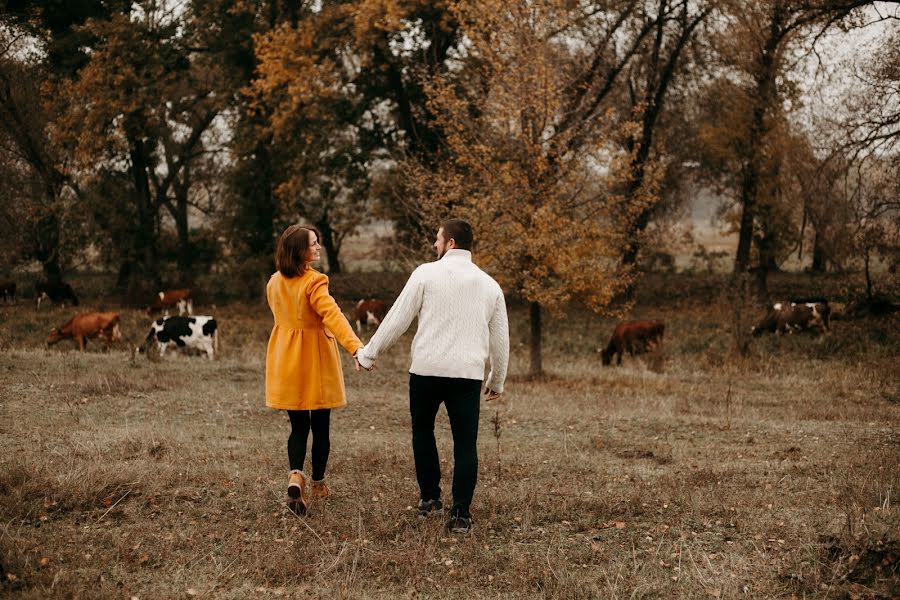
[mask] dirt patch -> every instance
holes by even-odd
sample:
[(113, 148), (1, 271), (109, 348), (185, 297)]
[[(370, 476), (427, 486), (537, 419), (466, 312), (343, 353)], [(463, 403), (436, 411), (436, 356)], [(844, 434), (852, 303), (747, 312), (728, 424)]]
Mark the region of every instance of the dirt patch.
[(896, 594), (900, 588), (900, 539), (882, 539), (874, 540), (858, 539), (850, 543), (834, 538), (825, 538), (823, 551), (832, 576), (837, 581), (850, 584), (861, 584), (871, 591), (871, 598), (897, 598)]

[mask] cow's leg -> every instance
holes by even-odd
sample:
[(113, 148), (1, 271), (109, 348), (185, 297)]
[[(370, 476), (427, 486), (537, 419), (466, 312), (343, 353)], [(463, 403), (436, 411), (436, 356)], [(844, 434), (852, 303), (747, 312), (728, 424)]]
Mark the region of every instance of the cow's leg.
[(165, 354), (168, 343), (158, 342), (157, 344), (159, 357), (162, 358)]
[(192, 299), (188, 299), (186, 302), (186, 307), (188, 315), (193, 315), (193, 306)]
[(84, 337), (80, 335), (75, 335), (73, 338), (79, 350), (83, 352), (86, 344), (85, 343), (86, 341)]
[(214, 354), (213, 341), (211, 337), (206, 337), (203, 342), (203, 348), (207, 355), (210, 360), (214, 360)]

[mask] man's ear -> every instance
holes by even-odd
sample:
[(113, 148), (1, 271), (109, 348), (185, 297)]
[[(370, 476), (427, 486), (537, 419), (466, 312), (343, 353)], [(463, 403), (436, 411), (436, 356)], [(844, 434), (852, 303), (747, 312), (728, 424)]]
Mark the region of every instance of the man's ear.
[(450, 238), (450, 239), (447, 244), (448, 248), (455, 249), (458, 247), (454, 238)]

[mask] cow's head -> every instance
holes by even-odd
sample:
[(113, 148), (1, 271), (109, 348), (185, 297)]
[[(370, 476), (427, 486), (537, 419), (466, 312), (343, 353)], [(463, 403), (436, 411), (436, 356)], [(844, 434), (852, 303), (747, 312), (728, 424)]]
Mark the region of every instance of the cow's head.
[(600, 353), (601, 353), (601, 359), (602, 365), (607, 366), (611, 365), (612, 350), (608, 349), (602, 349)]
[(52, 328), (50, 333), (45, 343), (45, 346), (48, 347), (60, 341), (64, 338), (59, 329), (57, 328)]
[(158, 360), (159, 356), (159, 351), (157, 337), (158, 332), (161, 331), (165, 320), (161, 318), (155, 321), (151, 326), (147, 336), (142, 344), (136, 348), (136, 353), (146, 353), (148, 358), (152, 361)]

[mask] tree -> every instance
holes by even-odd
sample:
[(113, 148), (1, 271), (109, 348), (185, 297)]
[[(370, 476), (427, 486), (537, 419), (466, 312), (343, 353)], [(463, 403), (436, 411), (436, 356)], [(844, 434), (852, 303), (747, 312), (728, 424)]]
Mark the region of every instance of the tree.
[[(561, 1), (511, 2), (475, 0), (454, 5), (454, 16), (465, 44), (459, 49), (459, 60), (446, 74), (433, 77), (428, 83), (429, 107), (445, 137), (446, 145), (430, 164), (416, 159), (404, 164), (409, 188), (416, 192), (409, 208), (434, 231), (442, 218), (452, 215), (468, 218), (480, 235), (475, 247), (480, 265), (493, 274), (506, 290), (523, 296), (530, 304), (530, 373), (535, 376), (543, 373), (541, 347), (543, 310), (557, 311), (574, 299), (582, 300), (599, 313), (609, 311), (610, 302), (631, 281), (632, 271), (620, 263), (624, 226), (642, 205), (628, 205), (618, 192), (630, 176), (631, 156), (618, 148), (615, 140), (623, 134), (622, 127), (601, 104), (651, 25), (640, 19), (622, 54), (610, 56), (610, 40), (624, 28), (635, 6), (630, 4), (613, 16)], [(653, 201), (650, 193), (642, 201)]]
[(79, 167), (78, 176), (84, 186), (97, 184), (96, 175), (126, 165), (130, 178), (130, 190), (107, 206), (113, 211), (123, 200), (135, 210), (136, 222), (123, 257), (119, 285), (130, 289), (141, 288), (141, 281), (160, 287), (159, 235), (165, 223), (161, 210), (165, 210), (173, 225), (178, 241), (178, 278), (188, 282), (192, 278), (189, 218), (194, 167), (206, 154), (207, 132), (228, 98), (216, 57), (203, 46), (202, 33), (205, 24), (197, 21), (191, 12), (169, 13), (151, 3), (128, 15), (116, 15), (108, 20), (91, 20), (87, 26), (97, 40), (87, 64), (79, 71), (77, 79), (61, 86), (61, 98), (90, 98), (90, 102), (69, 103), (54, 129), (58, 138), (66, 141)]
[(78, 192), (67, 176), (64, 157), (48, 135), (49, 114), (39, 85), (46, 74), (44, 68), (29, 57), (17, 58), (12, 55), (16, 46), (13, 32), (0, 35), (6, 49), (0, 57), (0, 156), (6, 168), (8, 181), (19, 181), (7, 190), (7, 205), (2, 213), (8, 235), (19, 242), (17, 256), (10, 258), (40, 261), (45, 278), (52, 280), (61, 280), (66, 266), (71, 262), (78, 230), (77, 211), (72, 210)]
[(275, 195), (281, 202), (280, 215), (298, 215), (315, 224), (320, 230), (331, 273), (341, 272), (339, 253), (341, 241), (367, 218), (367, 152), (360, 145), (359, 100), (349, 79), (356, 75), (350, 57), (341, 54), (339, 42), (334, 38), (334, 21), (342, 12), (336, 8), (337, 15), (328, 10), (303, 15), (295, 25), (283, 24), (257, 40), (258, 75), (252, 83), (252, 109), (269, 116), (266, 123), (257, 134), (270, 138), (273, 146)]
[[(776, 0), (772, 2), (722, 4), (727, 11), (726, 22), (718, 41), (719, 62), (715, 66), (717, 78), (708, 87), (706, 121), (700, 132), (705, 164), (723, 186), (735, 190), (739, 211), (736, 218), (738, 238), (734, 267), (735, 275), (752, 270), (756, 276), (756, 293), (760, 301), (767, 301), (767, 274), (774, 264), (777, 230), (784, 230), (780, 201), (784, 200), (782, 174), (784, 151), (790, 145), (793, 134), (786, 108), (799, 101), (790, 51), (815, 43), (818, 34), (846, 19), (867, 2), (847, 0)], [(751, 250), (756, 250), (755, 265), (753, 259)]]
[(835, 135), (843, 136), (839, 145), (823, 163), (816, 175), (826, 189), (828, 204), (825, 216), (829, 225), (825, 238), (830, 256), (836, 262), (846, 264), (862, 261), (866, 300), (872, 302), (885, 291), (878, 279), (883, 269), (874, 268), (880, 260), (894, 274), (900, 262), (900, 168), (900, 105), (897, 100), (900, 89), (900, 30), (895, 26), (887, 33), (883, 51), (864, 59), (863, 68), (854, 72), (855, 89), (848, 102), (849, 112), (842, 122), (838, 122)]
[[(622, 263), (632, 267), (636, 262), (641, 245), (641, 235), (647, 227), (651, 218), (661, 207), (659, 202), (644, 203), (639, 199), (647, 182), (646, 174), (656, 168), (669, 169), (669, 165), (659, 164), (665, 159), (656, 143), (660, 121), (664, 114), (670, 89), (676, 85), (683, 61), (682, 56), (687, 52), (698, 28), (714, 10), (715, 2), (697, 4), (667, 0), (660, 0), (654, 16), (647, 19), (653, 23), (653, 35), (629, 69), (627, 103), (630, 113), (639, 116), (640, 130), (626, 139), (625, 145), (630, 157), (629, 169), (632, 174), (626, 185), (625, 194), (631, 204), (644, 204), (642, 208), (630, 222), (626, 248), (623, 252)], [(662, 195), (654, 191), (657, 200), (662, 200)], [(649, 182), (659, 178), (650, 177)]]

